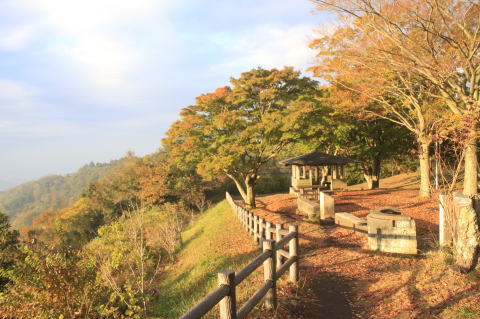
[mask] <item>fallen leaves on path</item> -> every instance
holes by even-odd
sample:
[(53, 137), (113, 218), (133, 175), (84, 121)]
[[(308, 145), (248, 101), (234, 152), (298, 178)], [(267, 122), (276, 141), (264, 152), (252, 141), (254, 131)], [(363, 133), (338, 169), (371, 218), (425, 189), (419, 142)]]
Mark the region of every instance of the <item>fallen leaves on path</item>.
[[(389, 207), (394, 208), (415, 219), (419, 241), (420, 254), (416, 256), (407, 256), (374, 252), (367, 249), (365, 236), (328, 224), (322, 225), (310, 222), (300, 215), (296, 215), (296, 197), (288, 194), (279, 194), (257, 198), (257, 208), (252, 211), (274, 223), (295, 223), (299, 225), (300, 233), (300, 246), (302, 257), (300, 265), (301, 279), (298, 285), (286, 283), (279, 285), (279, 308), (274, 316), (278, 318), (461, 318), (465, 316), (472, 318), (480, 318), (480, 277), (478, 270), (466, 276), (458, 273), (449, 266), (448, 255), (435, 249), (438, 235), (438, 200), (417, 198), (417, 190), (381, 189), (370, 191), (357, 191), (339, 192), (334, 194), (336, 212), (348, 212), (363, 218), (371, 211)], [(262, 318), (272, 318), (272, 313), (265, 311), (257, 314)]]

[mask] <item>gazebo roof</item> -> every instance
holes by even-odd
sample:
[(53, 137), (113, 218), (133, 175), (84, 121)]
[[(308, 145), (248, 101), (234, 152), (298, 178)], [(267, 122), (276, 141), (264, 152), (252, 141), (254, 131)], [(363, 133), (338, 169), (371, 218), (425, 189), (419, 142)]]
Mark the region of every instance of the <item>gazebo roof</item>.
[(280, 161), (279, 163), (286, 166), (293, 165), (316, 166), (337, 165), (341, 165), (349, 163), (355, 161), (345, 157), (333, 155), (321, 152), (314, 152), (302, 155)]

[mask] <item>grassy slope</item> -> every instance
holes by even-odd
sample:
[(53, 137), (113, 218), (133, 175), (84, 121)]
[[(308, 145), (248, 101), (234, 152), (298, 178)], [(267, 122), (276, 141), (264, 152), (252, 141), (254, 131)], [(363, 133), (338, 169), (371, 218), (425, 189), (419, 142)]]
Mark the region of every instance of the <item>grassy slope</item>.
[[(195, 220), (182, 235), (183, 244), (177, 255), (178, 262), (167, 270), (159, 294), (158, 301), (154, 310), (154, 315), (158, 318), (177, 318), (185, 312), (217, 287), (217, 272), (221, 270), (230, 269), (237, 271), (252, 260), (259, 254), (259, 250), (250, 236), (244, 230), (231, 211), (226, 201), (222, 201)], [(259, 269), (236, 289), (238, 298), (241, 303), (260, 286), (261, 269)], [(215, 315), (215, 310), (210, 316)]]

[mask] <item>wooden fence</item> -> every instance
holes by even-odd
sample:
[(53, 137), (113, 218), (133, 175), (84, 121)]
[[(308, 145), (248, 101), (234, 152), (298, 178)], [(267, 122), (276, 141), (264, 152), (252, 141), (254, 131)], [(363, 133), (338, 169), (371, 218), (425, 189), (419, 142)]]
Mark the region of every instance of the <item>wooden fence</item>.
[[(181, 317), (181, 319), (192, 319), (201, 318), (218, 304), (220, 305), (220, 319), (242, 319), (265, 297), (264, 301), (266, 309), (275, 309), (277, 305), (276, 281), (289, 269), (289, 281), (298, 283), (298, 225), (289, 225), (288, 229), (284, 229), (283, 224), (273, 224), (237, 205), (227, 191), (226, 198), (233, 211), (246, 230), (263, 249), (263, 253), (257, 257), (249, 264), (237, 273), (231, 270), (226, 270), (218, 272), (218, 283), (219, 287)], [(237, 310), (236, 287), (263, 264), (264, 271), (264, 284)], [(288, 251), (283, 249), (288, 243)]]

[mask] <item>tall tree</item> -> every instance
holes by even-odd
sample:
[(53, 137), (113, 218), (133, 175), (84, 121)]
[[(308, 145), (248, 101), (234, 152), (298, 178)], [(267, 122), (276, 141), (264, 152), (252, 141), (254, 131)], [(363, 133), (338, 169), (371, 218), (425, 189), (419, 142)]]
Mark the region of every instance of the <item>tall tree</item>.
[(301, 126), (300, 122), (314, 107), (317, 102), (315, 98), (318, 93), (316, 82), (306, 77), (301, 77), (299, 73), (288, 66), (281, 70), (274, 69), (270, 70), (259, 68), (241, 74), (240, 78), (231, 78), (232, 87), (224, 87), (198, 97), (195, 104), (182, 110), (180, 120), (173, 124), (164, 141), (165, 147), (171, 150), (171, 158), (193, 164), (201, 175), (208, 179), (224, 174), (232, 179), (247, 206), (255, 207), (255, 186), (260, 168), (274, 157), (289, 143), (294, 140)]
[(443, 109), (440, 100), (432, 95), (439, 91), (428, 81), (418, 76), (413, 77), (410, 73), (394, 69), (385, 61), (384, 57), (378, 54), (375, 44), (369, 39), (372, 36), (348, 25), (337, 29), (334, 33), (313, 41), (311, 46), (319, 51), (317, 56), (322, 63), (311, 68), (315, 75), (323, 78), (331, 82), (337, 94), (342, 100), (338, 99), (336, 103), (343, 111), (348, 111), (367, 119), (376, 118), (386, 119), (409, 130), (415, 138), (418, 144), (418, 154), (420, 166), (420, 197), (430, 197), (430, 163), (429, 150), (435, 134), (434, 128)]
[(437, 92), (434, 96), (443, 100), (454, 116), (458, 117), (461, 124), (469, 129), (464, 139), (465, 155), (464, 194), (477, 194), (478, 165), (477, 160), (477, 147), (480, 100), (480, 7), (479, 1), (461, 0), (427, 0), (421, 1), (399, 0), (313, 0), (319, 5), (319, 9), (331, 10), (339, 15), (352, 28), (358, 31), (369, 40), (377, 58), (397, 73), (411, 74), (412, 78), (420, 77), (435, 86)]
[(356, 160), (370, 189), (378, 188), (380, 184), (380, 179), (382, 163), (399, 155), (411, 151), (412, 140), (407, 129), (399, 125), (377, 117), (371, 117), (357, 116), (344, 106), (345, 98), (343, 92), (331, 88), (325, 96), (322, 104), (330, 107), (320, 107), (316, 109), (315, 115), (310, 118), (309, 126), (304, 129), (310, 135), (302, 137), (301, 144), (308, 145), (307, 151), (318, 150), (347, 156)]

